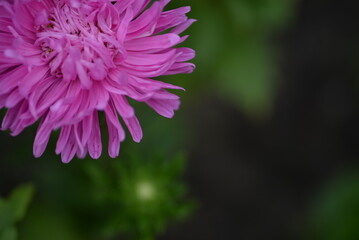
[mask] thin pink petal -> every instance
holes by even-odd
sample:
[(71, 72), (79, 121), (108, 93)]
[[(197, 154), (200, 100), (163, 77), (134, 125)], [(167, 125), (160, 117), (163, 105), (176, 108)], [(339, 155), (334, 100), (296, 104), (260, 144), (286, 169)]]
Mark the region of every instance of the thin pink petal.
[(148, 104), (160, 115), (171, 118), (179, 107), (180, 103), (178, 96), (165, 90), (170, 89), (185, 90), (180, 87), (153, 79), (165, 75), (192, 72), (195, 66), (187, 62), (196, 56), (192, 49), (182, 47), (173, 48), (186, 40), (188, 36), (178, 36), (195, 21), (186, 17), (191, 7), (184, 7), (167, 11), (163, 10), (170, 0), (159, 0), (150, 5), (151, 0), (120, 0), (116, 1), (98, 0), (89, 1), (81, 0), (0, 0), (0, 108), (6, 108), (7, 112), (2, 122), (1, 130), (10, 130), (12, 136), (20, 134), (24, 129), (38, 121), (40, 122), (34, 142), (33, 151), (35, 157), (39, 157), (44, 153), (52, 132), (57, 130), (60, 132), (56, 146), (56, 154), (60, 155), (63, 162), (68, 164), (74, 157), (83, 158), (89, 153), (90, 157), (97, 159), (102, 155), (102, 146), (99, 113), (104, 112), (109, 137), (108, 152), (109, 156), (114, 158), (119, 155), (121, 142), (125, 140), (125, 132), (121, 125), (120, 121), (124, 122), (135, 142), (140, 142), (143, 136), (141, 126), (128, 99)]

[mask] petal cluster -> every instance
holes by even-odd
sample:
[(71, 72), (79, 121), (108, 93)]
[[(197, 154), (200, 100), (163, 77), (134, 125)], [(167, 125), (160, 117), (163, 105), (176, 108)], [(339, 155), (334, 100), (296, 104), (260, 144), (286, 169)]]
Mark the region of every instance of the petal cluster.
[(183, 89), (170, 84), (155, 80), (158, 76), (193, 72), (194, 64), (186, 62), (195, 57), (195, 52), (189, 48), (173, 48), (189, 37), (179, 35), (195, 21), (185, 15), (191, 10), (188, 6), (167, 11), (163, 10), (170, 0), (160, 0), (153, 2), (149, 0), (121, 0), (117, 1), (101, 0), (0, 0), (0, 108), (8, 108), (0, 130), (10, 129), (12, 135), (18, 135), (24, 129), (40, 120), (33, 148), (35, 157), (41, 156), (45, 150), (51, 134), (55, 129), (60, 131), (56, 147), (56, 153), (61, 155), (63, 162), (67, 163), (76, 155), (80, 159), (88, 154), (93, 158), (99, 158), (102, 152), (101, 132), (99, 122), (99, 111), (104, 113), (109, 138), (108, 153), (113, 158), (118, 156), (121, 142), (125, 139), (125, 132), (119, 120), (126, 125), (134, 141), (139, 142), (142, 137), (142, 131), (134, 110), (129, 104), (128, 99), (146, 103), (160, 115), (171, 119), (180, 104), (179, 97), (164, 89)]

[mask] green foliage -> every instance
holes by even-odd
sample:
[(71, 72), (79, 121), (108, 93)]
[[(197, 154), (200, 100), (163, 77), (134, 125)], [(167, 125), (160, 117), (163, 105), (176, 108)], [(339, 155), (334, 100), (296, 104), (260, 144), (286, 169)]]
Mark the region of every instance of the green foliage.
[(198, 78), (203, 80), (197, 84), (211, 84), (214, 90), (226, 99), (230, 101), (248, 116), (254, 120), (259, 120), (270, 115), (277, 88), (279, 73), (277, 62), (276, 47), (271, 44), (271, 39), (277, 31), (288, 24), (294, 12), (295, 0), (229, 0), (223, 1), (199, 0), (190, 3), (193, 7), (193, 16), (199, 20), (189, 30), (191, 45), (197, 52), (196, 60), (197, 68), (194, 75), (194, 81), (198, 82)]
[(91, 164), (87, 166), (87, 171), (93, 182), (95, 196), (94, 197), (98, 202), (98, 206), (106, 207), (109, 211), (103, 226), (103, 234), (106, 236), (112, 236), (118, 234), (129, 237), (129, 239), (137, 239), (142, 240), (153, 239), (158, 234), (163, 232), (170, 221), (181, 220), (188, 216), (192, 211), (194, 206), (192, 202), (184, 199), (186, 192), (185, 185), (179, 179), (182, 173), (184, 167), (185, 159), (181, 154), (174, 159), (167, 160), (162, 157), (158, 157), (144, 158), (132, 156), (124, 161), (112, 161), (109, 165), (104, 168)]
[[(110, 159), (105, 155), (99, 160), (88, 159), (83, 160), (75, 160), (69, 165), (62, 164), (60, 160), (52, 157), (50, 153), (43, 158), (38, 160), (40, 167), (32, 169), (32, 180), (36, 186), (38, 192), (28, 211), (25, 218), (16, 226), (18, 234), (18, 240), (48, 240), (50, 235), (52, 240), (112, 240), (118, 236), (123, 240), (141, 239), (152, 239), (158, 234), (164, 231), (170, 222), (178, 222), (186, 217), (192, 212), (194, 204), (186, 198), (186, 189), (181, 177), (186, 162), (184, 156), (179, 155), (175, 159), (163, 157), (157, 157), (153, 152), (163, 153), (162, 148), (154, 148), (144, 151), (140, 145), (136, 144), (125, 143), (121, 152), (121, 157), (117, 159)], [(11, 226), (3, 234), (3, 240), (11, 240), (15, 232)], [(134, 152), (146, 158), (132, 156)], [(1, 210), (5, 201), (0, 201)]]
[(314, 206), (313, 216), (311, 218), (311, 233), (312, 239), (319, 240), (355, 240), (359, 239), (359, 233), (358, 229), (359, 223), (359, 171), (351, 171), (342, 175), (330, 182), (320, 194)]
[(23, 185), (15, 189), (7, 200), (0, 199), (0, 240), (17, 240), (17, 232), (15, 226), (15, 224), (23, 218), (25, 214), (29, 204), (32, 198), (34, 190), (32, 185), (26, 184), (28, 185)]
[(18, 231), (19, 235), (18, 240), (65, 240), (89, 240), (88, 236), (83, 236), (83, 234), (79, 233), (79, 228), (77, 224), (73, 220), (76, 216), (71, 212), (69, 208), (63, 208), (62, 206), (58, 205), (53, 208), (48, 205), (50, 203), (46, 203), (40, 204), (38, 201), (32, 204), (26, 217), (19, 226)]
[(245, 39), (235, 46), (231, 46), (235, 52), (241, 53), (237, 55), (231, 55), (224, 59), (220, 64), (220, 69), (218, 73), (221, 75), (222, 79), (219, 83), (221, 93), (234, 102), (250, 117), (255, 118), (260, 118), (265, 117), (270, 113), (274, 96), (276, 84), (274, 76), (275, 62), (272, 61), (270, 52), (261, 39)]

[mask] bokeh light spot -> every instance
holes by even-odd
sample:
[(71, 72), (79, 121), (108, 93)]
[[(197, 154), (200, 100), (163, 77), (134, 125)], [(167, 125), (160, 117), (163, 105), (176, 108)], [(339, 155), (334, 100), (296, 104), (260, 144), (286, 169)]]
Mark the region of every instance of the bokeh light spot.
[(155, 189), (152, 183), (148, 181), (142, 181), (138, 183), (136, 187), (136, 192), (139, 199), (140, 200), (150, 200), (154, 198), (155, 194)]

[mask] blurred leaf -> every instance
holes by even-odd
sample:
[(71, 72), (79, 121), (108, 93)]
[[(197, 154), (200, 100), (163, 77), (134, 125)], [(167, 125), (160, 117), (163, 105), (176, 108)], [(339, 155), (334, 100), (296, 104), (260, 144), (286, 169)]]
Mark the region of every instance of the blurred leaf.
[(72, 218), (71, 212), (68, 212), (69, 209), (63, 210), (61, 212), (61, 206), (57, 206), (55, 210), (51, 208), (45, 204), (34, 203), (31, 208), (30, 208), (26, 218), (21, 223), (19, 227), (19, 240), (79, 240), (90, 239), (80, 235), (78, 230)]
[(194, 8), (199, 21), (191, 28), (194, 47), (197, 51), (196, 59), (198, 67), (195, 74), (202, 78), (202, 85), (210, 83), (215, 87), (223, 97), (232, 102), (249, 117), (255, 120), (262, 120), (270, 115), (277, 87), (278, 68), (277, 68), (276, 49), (270, 44), (270, 40), (278, 29), (286, 26), (293, 15), (296, 0), (228, 0), (220, 2), (199, 0), (194, 3)]
[(0, 230), (0, 240), (16, 240), (17, 238), (17, 233), (15, 227), (10, 227), (5, 229), (1, 232)]
[(11, 195), (8, 201), (8, 203), (11, 205), (7, 207), (9, 207), (12, 209), (15, 222), (16, 221), (21, 220), (24, 216), (28, 207), (29, 203), (33, 196), (34, 190), (33, 186), (29, 184), (27, 184), (19, 187), (15, 189), (15, 190)]
[(262, 31), (270, 31), (274, 28), (279, 27), (286, 23), (291, 17), (293, 12), (292, 9), (297, 0), (227, 0), (222, 2), (223, 3), (231, 18), (231, 22), (237, 26), (242, 30), (256, 29)]
[(34, 190), (32, 185), (28, 184), (16, 188), (7, 200), (0, 203), (0, 232), (10, 227), (18, 221), (22, 219), (25, 214), (31, 199), (33, 195)]
[(187, 160), (184, 154), (182, 152), (181, 154), (177, 154), (174, 158), (170, 160), (172, 162), (165, 164), (164, 169), (168, 175), (169, 176), (170, 176), (174, 179), (178, 178), (182, 175), (186, 165), (186, 160)]
[(359, 239), (359, 233), (358, 229), (359, 223), (359, 171), (354, 171), (352, 170), (339, 176), (328, 184), (318, 197), (311, 218), (311, 231), (312, 239), (321, 240), (355, 240)]
[[(197, 66), (195, 73), (200, 75), (202, 77), (206, 78), (210, 70), (216, 69), (217, 62), (216, 60), (222, 51), (222, 47), (226, 45), (226, 41), (231, 32), (230, 26), (227, 23), (226, 18), (227, 16), (222, 8), (223, 4), (214, 4), (208, 3), (208, 0), (200, 0), (196, 1), (192, 1), (188, 4), (192, 6), (192, 14), (194, 18), (198, 20), (187, 30), (185, 34), (189, 34), (190, 36), (185, 44), (188, 47), (192, 47), (196, 52), (196, 57), (194, 60)], [(178, 75), (177, 77), (188, 79), (193, 75)], [(195, 85), (204, 82), (192, 81), (191, 88)]]
[(231, 50), (239, 54), (228, 55), (221, 63), (218, 78), (222, 80), (217, 82), (221, 92), (236, 103), (243, 110), (250, 116), (254, 118), (260, 118), (264, 117), (270, 113), (272, 109), (272, 103), (274, 96), (276, 83), (273, 70), (275, 61), (269, 51), (259, 39), (251, 39), (243, 40), (243, 39)]

